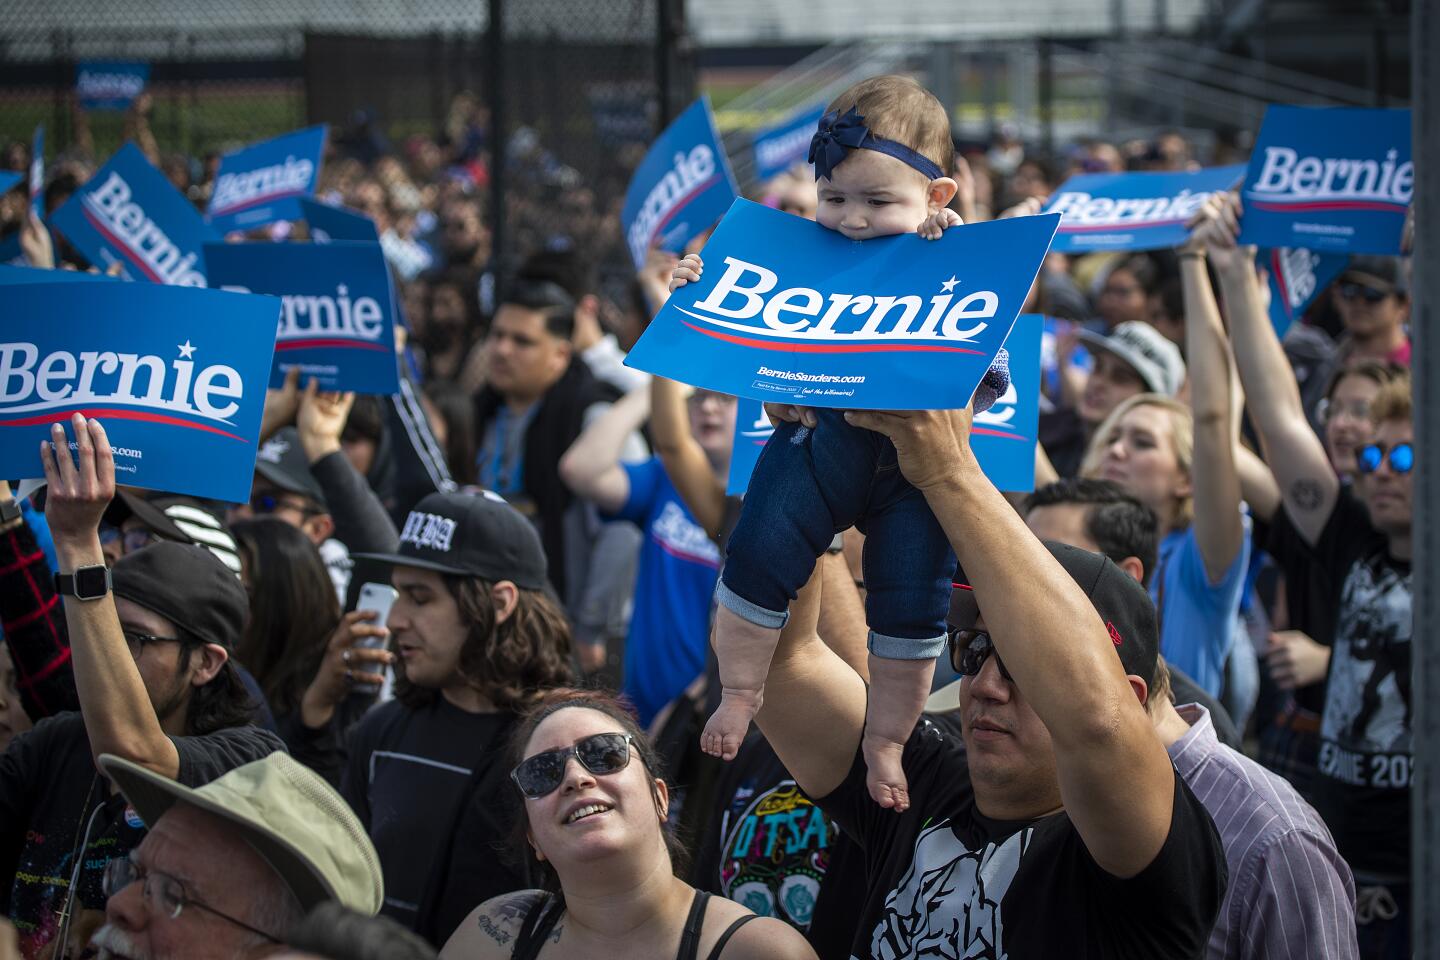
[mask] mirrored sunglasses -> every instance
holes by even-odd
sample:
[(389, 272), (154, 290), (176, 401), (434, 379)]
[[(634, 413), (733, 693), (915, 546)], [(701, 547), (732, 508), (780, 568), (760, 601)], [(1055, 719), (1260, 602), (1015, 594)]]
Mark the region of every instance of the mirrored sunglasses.
[(1363, 474), (1371, 474), (1377, 471), (1382, 463), (1388, 459), (1391, 470), (1397, 474), (1406, 474), (1412, 470), (1414, 463), (1413, 447), (1411, 443), (1405, 442), (1396, 444), (1388, 449), (1382, 444), (1370, 444), (1360, 448), (1356, 455), (1358, 469)]
[(986, 660), (993, 654), (1001, 676), (1008, 682), (1014, 681), (996, 651), (988, 632), (975, 630), (953, 630), (948, 635), (952, 669), (963, 676), (972, 678), (978, 675)]
[(601, 733), (577, 740), (572, 746), (548, 751), (527, 758), (514, 768), (510, 776), (523, 795), (529, 799), (540, 799), (557, 789), (564, 779), (566, 765), (572, 756), (588, 771), (598, 777), (618, 773), (628, 765), (633, 736), (621, 733)]

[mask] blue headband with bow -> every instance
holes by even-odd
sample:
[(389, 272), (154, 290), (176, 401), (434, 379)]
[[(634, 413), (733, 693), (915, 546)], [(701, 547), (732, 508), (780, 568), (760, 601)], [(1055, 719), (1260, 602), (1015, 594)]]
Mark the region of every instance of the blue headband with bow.
[(821, 178), (831, 179), (834, 168), (843, 161), (850, 149), (867, 149), (891, 156), (905, 163), (932, 180), (947, 176), (938, 165), (920, 153), (901, 143), (875, 136), (864, 124), (864, 119), (858, 112), (858, 108), (853, 107), (841, 117), (838, 111), (832, 111), (821, 118), (809, 149), (808, 160), (814, 165), (817, 180)]

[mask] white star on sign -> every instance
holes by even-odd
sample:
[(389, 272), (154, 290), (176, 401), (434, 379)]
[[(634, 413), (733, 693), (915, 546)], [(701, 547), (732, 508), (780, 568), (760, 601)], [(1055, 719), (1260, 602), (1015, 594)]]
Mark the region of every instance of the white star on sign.
[(951, 293), (958, 282), (957, 277), (953, 276), (947, 281), (942, 282), (941, 286), (942, 288), (942, 292)]
[(195, 349), (188, 340), (182, 345), (177, 345), (182, 359), (191, 359)]

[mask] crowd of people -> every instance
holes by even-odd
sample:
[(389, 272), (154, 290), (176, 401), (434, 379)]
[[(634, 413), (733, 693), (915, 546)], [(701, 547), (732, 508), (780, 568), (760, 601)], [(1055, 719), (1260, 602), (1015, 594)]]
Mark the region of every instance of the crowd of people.
[[(867, 957), (1401, 958), (1410, 956), (1412, 420), (1407, 259), (1356, 256), (1282, 339), (1270, 320), (1265, 273), (1237, 238), (1244, 213), (1237, 195), (1212, 196), (1176, 250), (1047, 256), (1025, 308), (1047, 317), (1034, 493), (1001, 493), (969, 449), (973, 411), (767, 412), (788, 449), (843, 430), (857, 488), (800, 519), (835, 476), (767, 502), (784, 454), (763, 453), (753, 505), (726, 493), (738, 400), (635, 371), (622, 360), (676, 286), (699, 277), (699, 260), (660, 251), (618, 285), (619, 200), (605, 201), (530, 136), (510, 156), (517, 175), (517, 248), (498, 259), (490, 241), (484, 111), (462, 97), (439, 133), (393, 145), (372, 137), (333, 137), (317, 192), (374, 220), (405, 316), (399, 395), (324, 394), (293, 376), (267, 395), (250, 502), (236, 505), (117, 485), (105, 422), (78, 414), (54, 426), (26, 497), (0, 479), (0, 920), (0, 959), (116, 958)], [(892, 150), (848, 148), (815, 176), (804, 166), (764, 186), (757, 199), (857, 239), (1029, 214), (1072, 172), (1190, 169), (1215, 160), (1172, 131), (1135, 144), (1086, 141), (1046, 158), (1007, 134), (981, 145), (925, 135), (926, 111), (944, 110), (913, 82), (884, 77), (852, 96)], [(0, 235), (17, 234), (21, 260), (39, 268), (90, 269), (82, 255), (43, 224), (20, 187), (0, 198)], [(216, 163), (160, 152), (141, 99), (126, 130), (180, 191), (204, 208)], [(932, 539), (944, 580), (920, 626), (884, 627), (916, 600), (915, 523)], [(86, 139), (48, 165), (43, 208), (53, 213), (94, 171)], [(866, 546), (862, 531), (902, 498), (912, 512), (901, 549)], [(737, 688), (752, 691), (721, 749), (701, 731)], [(938, 658), (897, 685), (892, 633)], [(732, 635), (764, 626), (763, 644), (712, 650), (715, 623)], [(303, 224), (274, 224), (249, 242), (304, 238)], [(769, 660), (737, 684), (732, 651)], [(25, 170), (27, 147), (13, 144), (2, 160)], [(915, 709), (886, 707), (909, 684)]]

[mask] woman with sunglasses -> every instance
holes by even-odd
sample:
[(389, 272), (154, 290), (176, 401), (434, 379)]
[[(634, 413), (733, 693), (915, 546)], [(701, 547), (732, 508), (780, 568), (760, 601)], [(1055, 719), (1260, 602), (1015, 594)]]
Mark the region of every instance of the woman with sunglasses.
[(627, 709), (611, 695), (596, 691), (554, 690), (517, 726), (512, 740), (513, 780), (523, 804), (517, 827), (517, 843), (544, 877), (544, 889), (523, 891), (486, 901), (462, 923), (441, 952), (442, 960), (569, 958), (675, 957), (679, 960), (814, 959), (815, 955), (801, 934), (780, 920), (757, 917), (737, 903), (699, 892), (679, 878), (684, 854), (666, 825), (671, 797), (657, 767), (657, 757)]

